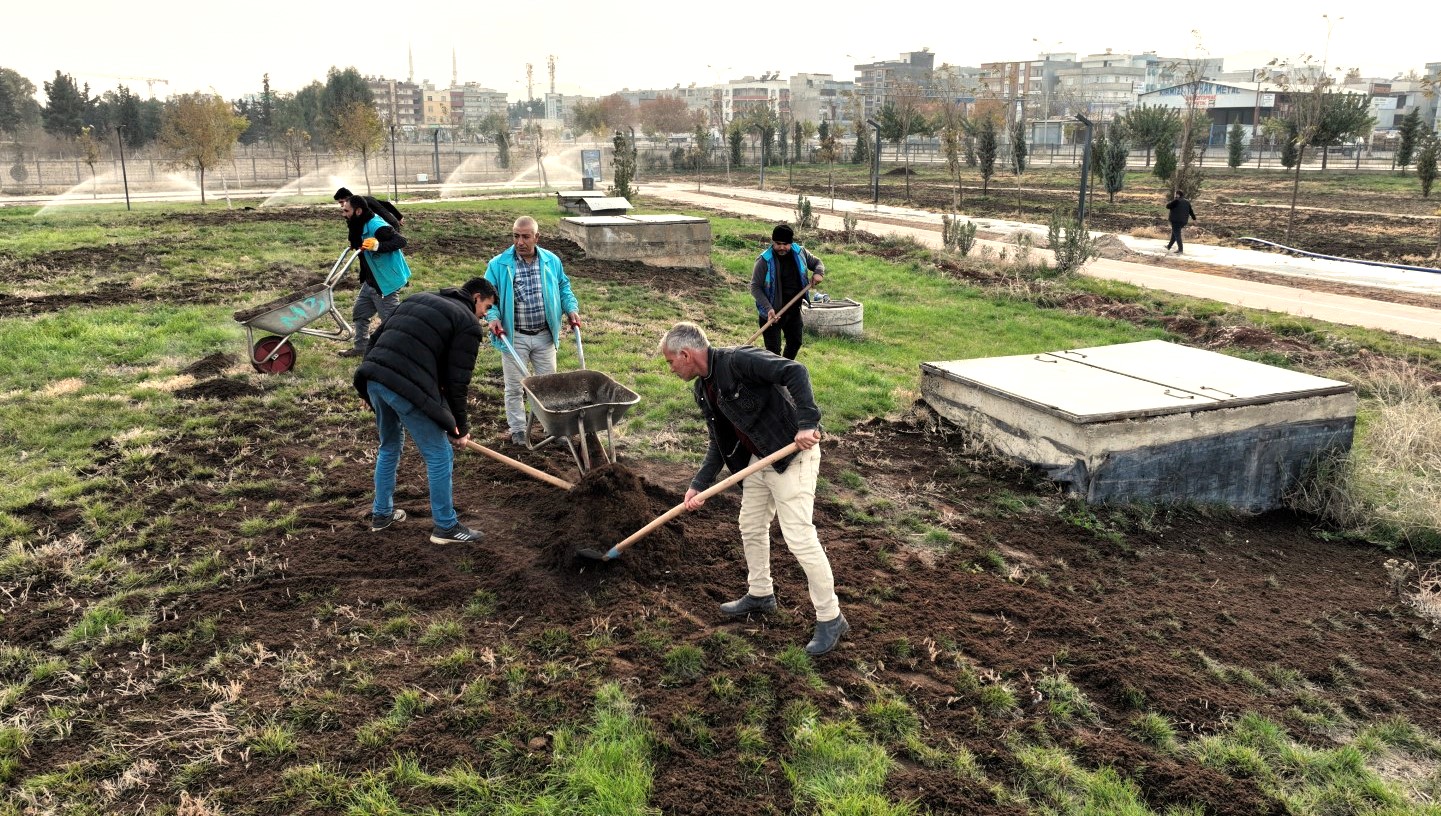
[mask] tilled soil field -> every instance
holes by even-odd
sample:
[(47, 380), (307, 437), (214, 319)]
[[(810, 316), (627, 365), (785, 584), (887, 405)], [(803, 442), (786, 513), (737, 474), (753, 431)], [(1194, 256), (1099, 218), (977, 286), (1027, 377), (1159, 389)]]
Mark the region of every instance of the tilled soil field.
[[(577, 547), (605, 548), (680, 502), (692, 472), (688, 466), (632, 456), (622, 435), (620, 461), (581, 476), (562, 447), (501, 451), (578, 484), (566, 492), (477, 454), (458, 453), (454, 485), (462, 517), (487, 536), (480, 545), (431, 545), (423, 464), (411, 447), (403, 456), (397, 502), (411, 518), (377, 534), (367, 528), (375, 434), (347, 381), (284, 406), (269, 397), (278, 384), (222, 353), (187, 365), (196, 382), (161, 419), (172, 430), (142, 457), (122, 438), (100, 445), (88, 476), (111, 503), (132, 509), (125, 566), (138, 586), (167, 585), (111, 598), (117, 635), (129, 619), (146, 621), (146, 634), (91, 648), (67, 638), (108, 592), (61, 577), (107, 542), (86, 540), (86, 502), (35, 502), (16, 513), (33, 528), (44, 568), (5, 584), (0, 642), (86, 667), (24, 680), (29, 717), (42, 702), (89, 712), (28, 745), (9, 778), (51, 770), (60, 775), (27, 801), (63, 812), (76, 776), (96, 781), (105, 812), (138, 812), (199, 797), (227, 813), (319, 814), (343, 811), (339, 800), (295, 793), (296, 767), (316, 765), (349, 780), (390, 766), (397, 754), (432, 770), (462, 765), (494, 778), (541, 773), (552, 759), (558, 731), (588, 720), (597, 685), (615, 682), (638, 706), (655, 734), (652, 806), (664, 814), (794, 813), (799, 803), (783, 763), (796, 707), (811, 705), (825, 718), (858, 717), (896, 757), (882, 792), (935, 813), (1018, 814), (1031, 811), (1009, 795), (1029, 773), (1015, 757), (1018, 741), (1061, 747), (1089, 768), (1111, 767), (1134, 782), (1148, 807), (1188, 806), (1212, 815), (1289, 812), (1246, 772), (1227, 773), (1138, 737), (1133, 727), (1144, 712), (1168, 718), (1186, 742), (1225, 732), (1245, 712), (1267, 716), (1322, 747), (1356, 724), (1399, 715), (1424, 727), (1441, 721), (1441, 633), (1411, 612), (1387, 575), (1387, 553), (1323, 536), (1310, 519), (1279, 512), (1250, 517), (1186, 508), (1092, 509), (1067, 501), (1037, 475), (992, 461), (920, 403), (896, 418), (872, 420), (825, 440), (816, 519), (853, 632), (810, 670), (786, 655), (808, 639), (813, 621), (802, 575), (775, 535), (776, 613), (726, 620), (716, 605), (745, 591), (734, 490), (657, 530), (612, 564), (575, 559)], [(576, 277), (630, 282), (704, 300), (712, 283), (690, 272), (588, 261), (569, 243), (550, 241)], [(870, 720), (870, 702), (900, 694), (914, 713), (920, 745), (975, 756), (979, 774), (960, 774)], [(1212, 348), (1235, 344), (1321, 355), (1297, 341), (1172, 317), (1175, 332)], [(502, 433), (499, 398), (476, 397), (471, 409), (483, 444)], [(1063, 714), (1045, 681), (1063, 675), (1075, 684), (1089, 714)], [(289, 750), (263, 750), (254, 733), (285, 722), (297, 739)], [(1150, 317), (1098, 299), (1077, 299), (1068, 309), (1139, 320)], [(678, 673), (670, 656), (683, 645), (703, 654), (700, 674)], [(416, 789), (407, 808), (450, 807), (450, 800)], [(1016, 706), (987, 704), (989, 687), (1014, 691)], [(419, 702), (398, 725), (392, 714), (403, 691)], [(754, 750), (754, 728), (770, 752)]]

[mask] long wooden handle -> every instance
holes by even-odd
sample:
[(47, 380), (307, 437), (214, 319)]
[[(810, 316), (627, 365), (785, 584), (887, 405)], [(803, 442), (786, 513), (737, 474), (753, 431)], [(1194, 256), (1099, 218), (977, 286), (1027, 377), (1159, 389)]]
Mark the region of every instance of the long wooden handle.
[(530, 466), (472, 441), (467, 441), (466, 447), (512, 467), (532, 477), (566, 490), (572, 489), (575, 485), (572, 483)]
[[(704, 500), (734, 485), (748, 476), (780, 459), (798, 451), (797, 443), (792, 443), (757, 461), (740, 471), (699, 493), (695, 498)], [(607, 554), (607, 559), (615, 557), (660, 526), (684, 512), (686, 507), (683, 501), (630, 536), (613, 547)]]
[(788, 302), (769, 320), (755, 333), (751, 335), (743, 345), (749, 345), (776, 321), (793, 305), (805, 295), (810, 289), (814, 281), (809, 281), (803, 289)]

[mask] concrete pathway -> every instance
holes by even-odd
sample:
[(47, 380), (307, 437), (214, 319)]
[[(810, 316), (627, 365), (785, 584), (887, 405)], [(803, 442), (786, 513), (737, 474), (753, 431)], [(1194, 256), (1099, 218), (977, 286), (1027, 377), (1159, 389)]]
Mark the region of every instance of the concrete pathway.
[[(1099, 258), (1088, 263), (1081, 274), (1168, 292), (1342, 324), (1389, 331), (1425, 339), (1441, 340), (1441, 310), (1205, 274), (1142, 263)], [(1358, 263), (1298, 258), (1238, 248), (1188, 244), (1185, 257), (1189, 262), (1410, 292), (1441, 295), (1441, 274), (1388, 269)], [(941, 214), (920, 210), (813, 196), (809, 197), (824, 229), (841, 230), (843, 213), (855, 213), (860, 229), (878, 235), (908, 236), (929, 247), (941, 247)], [(795, 198), (792, 194), (747, 189), (678, 183), (642, 183), (641, 194), (687, 205), (722, 210), (773, 221), (794, 221)], [(1046, 233), (1045, 226), (994, 219), (972, 219), (982, 231), (1011, 235), (1028, 231), (1042, 244)], [(1118, 236), (1133, 253), (1158, 256), (1166, 255), (1163, 240)], [(979, 245), (1015, 250), (1013, 242), (977, 241)], [(1048, 258), (1049, 252), (1037, 249), (1035, 254)]]

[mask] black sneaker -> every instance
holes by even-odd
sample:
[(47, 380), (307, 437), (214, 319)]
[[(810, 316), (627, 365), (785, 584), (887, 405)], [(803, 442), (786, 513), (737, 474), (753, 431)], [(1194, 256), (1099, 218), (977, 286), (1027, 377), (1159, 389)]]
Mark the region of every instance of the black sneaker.
[(338, 357), (347, 358), (363, 357), (365, 353), (363, 349), (352, 347), (338, 353)]
[(430, 537), (430, 542), (439, 544), (462, 543), (474, 543), (484, 541), (484, 534), (470, 529), (463, 524), (457, 523), (454, 527), (444, 530), (433, 528)]
[(407, 517), (406, 512), (402, 509), (396, 507), (391, 514), (387, 515), (372, 514), (371, 531), (376, 532), (384, 530), (396, 523), (405, 521)]

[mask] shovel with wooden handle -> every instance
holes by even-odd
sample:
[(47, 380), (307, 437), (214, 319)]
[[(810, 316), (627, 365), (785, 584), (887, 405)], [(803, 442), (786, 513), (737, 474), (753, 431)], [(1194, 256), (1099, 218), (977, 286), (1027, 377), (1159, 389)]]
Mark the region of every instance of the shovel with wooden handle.
[(548, 483), (565, 490), (573, 489), (574, 484), (533, 467), (472, 441), (467, 441), (466, 447), (516, 469), (534, 478)]
[(767, 329), (780, 319), (781, 316), (807, 293), (813, 285), (813, 281), (807, 283), (805, 287), (788, 302), (771, 318), (752, 335), (747, 339), (743, 345), (749, 345)]
[[(686, 511), (686, 505), (683, 501), (630, 536), (604, 552), (593, 548), (582, 548), (577, 551), (576, 556), (586, 559), (600, 561), (608, 561), (616, 559), (632, 545), (667, 522)], [(799, 450), (797, 444), (793, 442), (763, 458), (698, 494), (695, 498), (704, 500), (723, 491), (744, 479), (748, 476)]]

